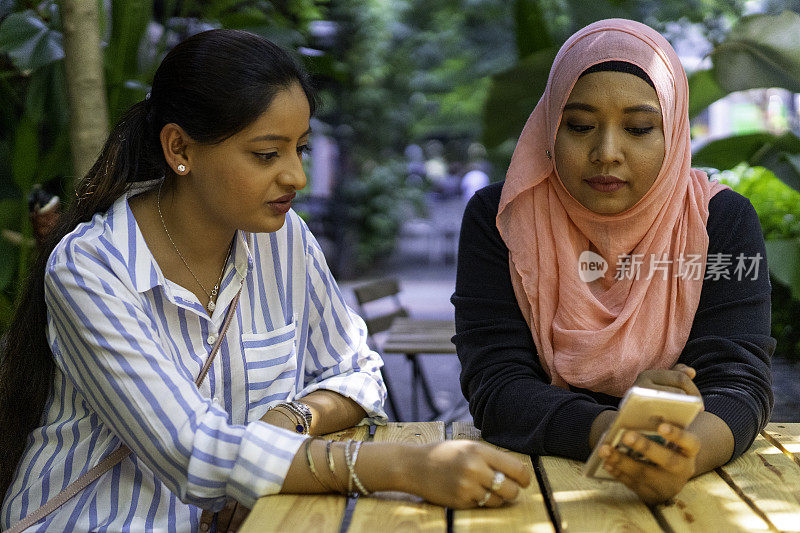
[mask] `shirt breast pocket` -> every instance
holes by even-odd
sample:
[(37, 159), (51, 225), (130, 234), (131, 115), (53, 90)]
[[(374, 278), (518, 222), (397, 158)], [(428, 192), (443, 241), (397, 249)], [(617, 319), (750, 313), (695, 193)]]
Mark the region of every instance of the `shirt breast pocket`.
[(258, 420), (265, 414), (270, 403), (286, 399), (294, 389), (297, 367), (295, 340), (296, 333), (294, 322), (271, 331), (262, 333), (247, 333), (241, 335), (245, 363), (247, 386), (247, 422)]

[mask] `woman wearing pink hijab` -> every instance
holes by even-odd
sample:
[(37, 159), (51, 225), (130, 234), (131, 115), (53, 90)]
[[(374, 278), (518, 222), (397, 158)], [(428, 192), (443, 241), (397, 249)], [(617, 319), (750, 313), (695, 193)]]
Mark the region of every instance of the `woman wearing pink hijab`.
[(461, 382), (477, 427), (490, 442), (526, 453), (559, 455), (585, 460), (599, 437), (615, 418), (620, 397), (634, 384), (702, 396), (706, 410), (686, 429), (663, 424), (659, 431), (671, 446), (662, 446), (629, 431), (624, 441), (655, 464), (649, 466), (606, 447), (601, 453), (610, 472), (647, 502), (661, 502), (677, 494), (688, 479), (723, 464), (745, 451), (769, 419), (772, 406), (770, 359), (776, 344), (770, 336), (770, 287), (762, 235), (757, 216), (748, 200), (691, 167), (687, 78), (675, 52), (663, 36), (641, 23), (618, 18), (593, 23), (571, 36), (556, 56), (545, 91), (521, 134), (505, 181), (480, 190), (468, 204), (462, 225), (456, 290), (452, 300), (456, 308), (456, 344), (462, 364)]

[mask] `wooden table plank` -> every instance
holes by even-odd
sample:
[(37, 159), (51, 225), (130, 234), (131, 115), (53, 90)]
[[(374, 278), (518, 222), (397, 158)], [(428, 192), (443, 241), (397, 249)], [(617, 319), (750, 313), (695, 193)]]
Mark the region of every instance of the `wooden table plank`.
[(546, 456), (539, 459), (546, 491), (551, 499), (556, 516), (562, 531), (637, 531), (658, 532), (663, 531), (648, 508), (641, 502), (636, 494), (619, 482), (593, 479), (584, 477), (581, 472), (584, 463), (560, 457)]
[(750, 449), (736, 460), (721, 468), (722, 475), (743, 497), (750, 501), (777, 530), (800, 532), (800, 467), (786, 454), (761, 435), (759, 435)]
[(688, 531), (702, 533), (713, 531), (736, 532), (773, 531), (765, 520), (758, 514), (715, 472), (709, 472), (690, 481), (674, 499), (672, 504), (665, 506), (658, 506), (654, 511), (676, 532)]
[[(431, 532), (446, 533), (446, 517), (444, 508), (426, 503), (419, 498), (403, 493), (375, 493), (368, 498), (359, 498), (350, 523), (349, 533), (371, 533), (377, 531)], [(440, 422), (421, 423), (393, 423), (377, 428), (374, 437), (374, 442), (388, 442), (421, 443), (440, 442), (444, 440), (444, 424)]]
[[(295, 531), (313, 531), (323, 533), (338, 533), (346, 505), (346, 496), (331, 494), (321, 495), (286, 495), (280, 494), (260, 498), (239, 530), (243, 533), (261, 533)], [(366, 440), (369, 431), (365, 425), (324, 436), (323, 438), (340, 441), (345, 440)]]
[[(541, 490), (538, 485), (531, 460), (529, 456), (515, 452), (507, 451), (526, 465), (532, 481), (528, 488), (521, 491), (517, 501), (501, 508), (487, 509), (458, 510), (454, 512), (453, 530), (457, 533), (492, 533), (501, 530), (525, 532), (554, 532), (555, 529), (549, 517)], [(470, 422), (453, 422), (452, 430), (453, 440), (463, 439), (481, 440), (480, 432)]]
[(794, 462), (800, 466), (800, 423), (769, 423), (762, 434), (774, 445), (793, 458)]

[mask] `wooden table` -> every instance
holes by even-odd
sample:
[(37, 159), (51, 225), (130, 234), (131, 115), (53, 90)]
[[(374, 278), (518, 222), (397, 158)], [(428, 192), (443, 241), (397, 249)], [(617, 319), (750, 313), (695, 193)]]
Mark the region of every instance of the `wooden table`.
[[(410, 361), (412, 368), (412, 420), (420, 420), (417, 390), (421, 389), (426, 402), (433, 413), (432, 419), (446, 419), (445, 414), (436, 405), (433, 394), (422, 373), (419, 357), (420, 354), (456, 354), (455, 346), (450, 340), (455, 334), (455, 326), (453, 320), (439, 320), (417, 319), (406, 317), (399, 317), (394, 319), (385, 340), (381, 345), (381, 352), (385, 354), (403, 354)], [(400, 412), (395, 414), (400, 419)]]
[[(259, 501), (241, 528), (241, 532), (374, 532), (467, 532), (646, 531), (704, 532), (800, 531), (800, 423), (771, 423), (742, 457), (721, 468), (690, 481), (670, 505), (647, 507), (627, 488), (616, 482), (591, 480), (580, 476), (582, 463), (558, 457), (542, 457), (532, 462), (530, 456), (509, 452), (525, 464), (534, 480), (515, 502), (502, 508), (453, 511), (423, 502), (412, 496), (399, 493), (380, 493), (368, 498), (349, 499), (339, 495), (307, 496), (280, 495), (265, 497)], [(440, 422), (396, 423), (376, 428), (373, 441), (430, 443), (446, 439), (444, 424)], [(479, 432), (469, 424), (455, 422), (451, 439), (479, 439)], [(368, 439), (368, 428), (360, 427), (329, 435), (331, 439)]]

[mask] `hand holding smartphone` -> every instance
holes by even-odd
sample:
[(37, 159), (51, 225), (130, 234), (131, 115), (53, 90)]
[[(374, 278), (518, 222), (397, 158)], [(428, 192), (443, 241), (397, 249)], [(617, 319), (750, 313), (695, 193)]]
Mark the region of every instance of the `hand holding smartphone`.
[(647, 388), (634, 386), (626, 393), (621, 402), (617, 418), (598, 441), (583, 470), (585, 476), (594, 478), (616, 480), (603, 467), (604, 460), (599, 456), (599, 450), (603, 445), (608, 445), (638, 460), (645, 460), (621, 442), (622, 437), (626, 430), (634, 430), (663, 445), (665, 440), (657, 433), (658, 425), (665, 422), (685, 428), (691, 423), (699, 412), (703, 410), (703, 400), (697, 396), (668, 392)]

